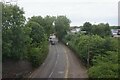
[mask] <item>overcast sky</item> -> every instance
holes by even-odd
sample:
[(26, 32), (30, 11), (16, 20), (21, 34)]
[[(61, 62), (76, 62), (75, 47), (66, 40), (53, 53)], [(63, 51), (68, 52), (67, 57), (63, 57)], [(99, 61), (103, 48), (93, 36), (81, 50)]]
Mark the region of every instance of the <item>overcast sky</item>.
[(48, 15), (53, 16), (61, 15), (65, 15), (71, 20), (71, 24), (72, 26), (75, 25), (79, 26), (84, 24), (83, 23), (87, 21), (88, 22), (90, 22), (94, 24), (101, 23), (109, 23), (111, 25), (118, 25), (118, 1), (120, 0), (18, 0), (17, 5), (18, 5), (24, 9), (26, 18), (30, 17), (34, 15), (36, 16), (40, 15), (44, 17), (44, 16)]

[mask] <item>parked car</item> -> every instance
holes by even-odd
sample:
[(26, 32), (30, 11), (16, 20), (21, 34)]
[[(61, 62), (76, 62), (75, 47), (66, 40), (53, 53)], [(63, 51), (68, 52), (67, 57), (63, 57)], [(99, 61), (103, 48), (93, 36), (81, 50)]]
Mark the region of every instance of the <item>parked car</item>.
[(120, 35), (120, 28), (117, 33), (117, 35)]

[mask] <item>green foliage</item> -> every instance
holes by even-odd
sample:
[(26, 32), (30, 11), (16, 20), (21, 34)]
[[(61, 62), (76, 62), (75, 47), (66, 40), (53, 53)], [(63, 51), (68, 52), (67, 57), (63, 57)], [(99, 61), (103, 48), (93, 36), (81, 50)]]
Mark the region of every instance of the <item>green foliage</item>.
[[(70, 47), (74, 50), (80, 59), (82, 59), (82, 61), (86, 63), (87, 66), (88, 62), (87, 59), (89, 59), (89, 67), (90, 67), (88, 71), (89, 75), (89, 77), (94, 78), (114, 78), (118, 77), (118, 51), (119, 45), (117, 44), (119, 44), (117, 39), (110, 37), (103, 38), (97, 35), (90, 35), (74, 34), (68, 34), (70, 35), (66, 35), (63, 41), (66, 43), (67, 42), (68, 42)], [(88, 55), (89, 53), (89, 57)]]
[(41, 59), (40, 56), (41, 56), (40, 53), (40, 49), (38, 48), (33, 48), (30, 50), (29, 57), (30, 62), (32, 62), (32, 65), (35, 67), (39, 66), (41, 60), (39, 59)]
[(44, 19), (40, 16), (34, 16), (30, 18), (29, 17), (29, 21), (35, 22), (42, 26), (44, 25)]
[(55, 17), (54, 16), (50, 17), (52, 16), (48, 16), (44, 17), (44, 29), (48, 36), (50, 36), (50, 34), (55, 33), (55, 25), (53, 24), (55, 20)]
[(32, 43), (35, 47), (39, 47), (39, 46), (41, 43), (42, 42), (46, 40), (46, 35), (42, 26), (41, 27), (38, 23), (30, 21), (29, 21), (26, 26), (27, 28), (28, 26), (31, 30), (30, 35), (31, 40), (32, 38)]
[(94, 66), (90, 68), (88, 72), (90, 77), (95, 78), (118, 78), (118, 66), (119, 68), (118, 63), (118, 53), (117, 52), (109, 51), (105, 53), (107, 54), (103, 56), (95, 56), (95, 58), (93, 60)]
[(110, 26), (111, 29), (120, 29), (120, 26)]
[(92, 26), (92, 24), (88, 22), (85, 22), (82, 28), (83, 31), (86, 31), (87, 34), (91, 34)]
[(53, 33), (55, 32), (53, 22), (55, 21), (55, 17), (54, 16), (50, 17), (52, 16), (47, 16), (43, 18), (44, 17), (38, 16), (34, 16), (30, 18), (29, 17), (29, 21), (36, 22), (37, 23), (44, 28), (44, 30), (47, 35), (48, 36)]
[(3, 41), (2, 46), (3, 44), (2, 48), (3, 52), (2, 51), (3, 56), (3, 60), (7, 58), (9, 58), (18, 59), (16, 60), (21, 59), (23, 58), (25, 53), (24, 53), (25, 51), (24, 46), (25, 46), (24, 42), (24, 38), (23, 36), (24, 34), (22, 30), (23, 26), (24, 26), (25, 18), (23, 15), (24, 13), (23, 9), (20, 9), (18, 6), (14, 5), (15, 6), (11, 5), (4, 5), (3, 3), (2, 7), (3, 9), (2, 13), (3, 17), (2, 24), (2, 37)]
[(71, 41), (71, 39), (75, 36), (72, 34), (68, 34), (67, 36), (66, 34), (63, 40), (65, 43)]
[[(104, 47), (107, 51), (117, 51), (119, 47), (119, 45), (118, 40), (112, 37), (105, 37), (104, 40), (105, 38)], [(104, 50), (104, 52), (105, 52), (105, 51)]]
[(104, 50), (103, 44), (104, 46), (104, 42), (105, 40), (104, 39), (96, 35), (91, 36), (85, 35), (80, 35), (78, 38), (77, 36), (75, 37), (70, 41), (69, 42), (70, 46), (74, 49), (75, 49), (75, 50), (79, 56), (84, 60), (82, 61), (87, 61), (88, 53), (90, 53), (90, 57), (91, 55), (90, 59), (91, 57), (90, 61), (92, 59), (94, 55), (97, 55), (101, 53), (102, 52), (103, 53), (105, 49)]
[[(40, 66), (40, 63), (41, 65), (44, 60), (47, 54), (45, 51), (42, 51), (42, 48), (32, 48), (30, 49), (29, 58), (30, 62), (32, 62), (33, 67), (37, 67)], [(44, 53), (43, 54), (43, 52), (44, 52)]]
[(47, 54), (48, 49), (47, 46), (48, 48), (47, 44), (48, 46), (47, 37), (44, 30), (42, 26), (38, 25), (40, 24), (36, 22), (30, 20), (29, 22), (28, 20), (28, 24), (27, 22), (26, 27), (28, 31), (29, 36), (31, 39), (31, 41), (29, 49), (30, 51), (28, 53), (29, 58), (28, 58), (34, 67), (38, 67), (44, 60)]
[(47, 55), (48, 51), (48, 45), (47, 36), (44, 29), (41, 25), (44, 25), (43, 21), (44, 21), (41, 16), (35, 17), (33, 16), (31, 20), (30, 18), (26, 25), (25, 26), (25, 21), (24, 12), (22, 8), (21, 10), (18, 6), (14, 5), (4, 5), (3, 3), (2, 7), (3, 9), (2, 16), (3, 14), (2, 27), (2, 34), (3, 39), (2, 48), (2, 56), (3, 61), (9, 58), (15, 60), (26, 59), (30, 61), (34, 67), (37, 67), (43, 62)]
[(55, 21), (55, 28), (57, 35), (60, 40), (62, 40), (62, 38), (66, 35), (68, 30), (69, 30), (70, 24), (70, 20), (65, 16), (57, 16), (56, 20)]
[(86, 34), (91, 35), (98, 35), (102, 37), (111, 36), (111, 30), (109, 29), (111, 29), (108, 23), (104, 24), (105, 23), (101, 23), (97, 25), (92, 25), (91, 23), (87, 22), (83, 24), (85, 25), (82, 26), (82, 31), (86, 31)]
[(102, 37), (111, 36), (111, 31), (109, 25), (110, 24), (106, 24), (100, 23), (102, 24), (94, 25), (93, 24), (92, 29), (91, 33), (95, 35), (96, 34)]

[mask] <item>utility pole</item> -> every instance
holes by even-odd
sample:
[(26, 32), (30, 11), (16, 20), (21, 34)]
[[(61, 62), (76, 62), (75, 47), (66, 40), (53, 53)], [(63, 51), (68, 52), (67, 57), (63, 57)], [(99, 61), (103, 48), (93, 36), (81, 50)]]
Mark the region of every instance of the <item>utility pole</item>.
[(89, 69), (90, 65), (90, 58), (92, 54), (91, 48), (92, 50), (91, 45), (89, 40), (89, 43), (87, 45), (87, 66)]
[(89, 69), (89, 45), (87, 43), (87, 66)]

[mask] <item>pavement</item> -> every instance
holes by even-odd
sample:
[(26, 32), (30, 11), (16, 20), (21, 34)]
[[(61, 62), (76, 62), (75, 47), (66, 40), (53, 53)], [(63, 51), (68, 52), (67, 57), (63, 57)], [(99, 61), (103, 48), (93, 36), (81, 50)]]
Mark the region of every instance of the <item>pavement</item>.
[(56, 45), (51, 45), (50, 43), (49, 48), (49, 53), (46, 59), (42, 65), (30, 75), (30, 78), (88, 78), (87, 69), (82, 65), (80, 61), (74, 54), (70, 49), (61, 43), (57, 43)]

